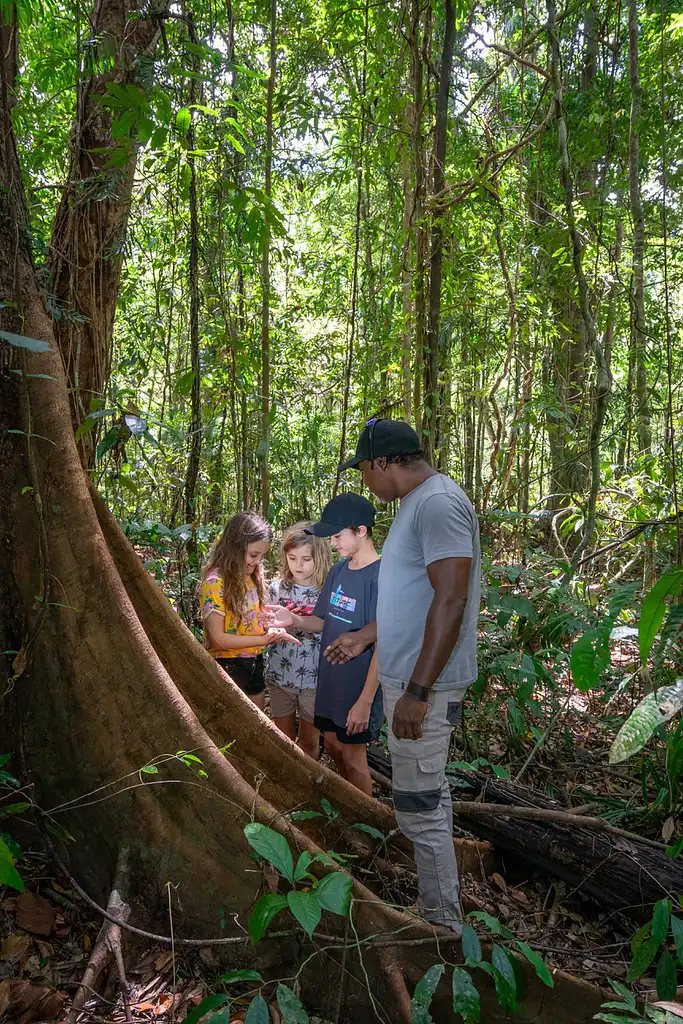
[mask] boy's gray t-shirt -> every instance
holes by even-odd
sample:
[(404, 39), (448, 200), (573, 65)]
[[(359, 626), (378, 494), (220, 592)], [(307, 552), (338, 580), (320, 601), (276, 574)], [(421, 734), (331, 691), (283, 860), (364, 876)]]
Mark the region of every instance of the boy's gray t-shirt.
[(472, 559), (468, 588), (468, 597), (457, 644), (433, 689), (463, 691), (477, 678), (477, 625), (480, 601), (481, 562), (478, 521), (471, 503), (464, 491), (447, 476), (437, 473), (403, 498), (382, 550), (379, 578), (377, 612), (379, 678), (383, 684), (405, 688), (410, 679), (423, 643), (427, 614), (434, 595), (427, 573), (427, 566), (441, 559), (463, 557)]

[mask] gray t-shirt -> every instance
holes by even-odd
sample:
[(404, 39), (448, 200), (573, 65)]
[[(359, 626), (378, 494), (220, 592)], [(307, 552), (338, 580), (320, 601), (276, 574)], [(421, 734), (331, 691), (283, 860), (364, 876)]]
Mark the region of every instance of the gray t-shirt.
[(431, 477), (403, 498), (382, 550), (380, 567), (377, 612), (379, 678), (383, 684), (405, 688), (410, 678), (422, 646), (427, 615), (434, 593), (427, 574), (427, 566), (440, 559), (463, 557), (472, 559), (468, 588), (468, 597), (457, 644), (433, 689), (463, 691), (477, 678), (477, 623), (479, 610), (481, 565), (478, 521), (470, 501), (464, 491), (447, 476), (439, 474)]

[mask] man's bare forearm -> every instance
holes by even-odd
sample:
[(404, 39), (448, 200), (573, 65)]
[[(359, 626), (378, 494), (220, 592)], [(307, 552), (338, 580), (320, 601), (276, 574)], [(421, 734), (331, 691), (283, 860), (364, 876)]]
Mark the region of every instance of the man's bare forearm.
[(457, 642), (468, 597), (449, 595), (440, 596), (435, 593), (427, 616), (423, 643), (412, 673), (411, 678), (415, 683), (428, 689), (432, 687), (445, 666)]

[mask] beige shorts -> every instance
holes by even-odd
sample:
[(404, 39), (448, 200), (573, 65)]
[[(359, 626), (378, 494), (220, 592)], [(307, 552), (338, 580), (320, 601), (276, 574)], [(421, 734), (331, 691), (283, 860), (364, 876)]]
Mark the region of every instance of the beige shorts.
[(316, 693), (314, 688), (301, 689), (280, 687), (268, 681), (267, 686), (270, 701), (271, 711), (273, 718), (283, 718), (295, 714), (298, 709), (300, 719), (313, 725)]

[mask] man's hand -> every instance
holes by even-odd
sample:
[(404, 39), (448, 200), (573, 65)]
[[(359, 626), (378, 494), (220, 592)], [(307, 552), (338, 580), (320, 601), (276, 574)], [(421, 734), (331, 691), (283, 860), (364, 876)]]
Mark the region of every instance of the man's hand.
[(361, 697), (351, 708), (348, 714), (346, 724), (346, 729), (347, 735), (352, 735), (363, 732), (368, 728), (370, 714), (372, 702), (365, 700)]
[(422, 738), (422, 725), (429, 706), (427, 701), (417, 701), (403, 693), (395, 705), (392, 726), (392, 731), (397, 738), (414, 740)]
[(259, 615), (258, 620), (260, 625), (267, 628), (287, 628), (293, 626), (293, 615), (291, 610), (281, 605), (272, 605), (266, 604)]
[(324, 650), (324, 654), (327, 660), (332, 664), (344, 664), (361, 654), (369, 645), (365, 638), (359, 637), (357, 633), (344, 633), (339, 636)]

